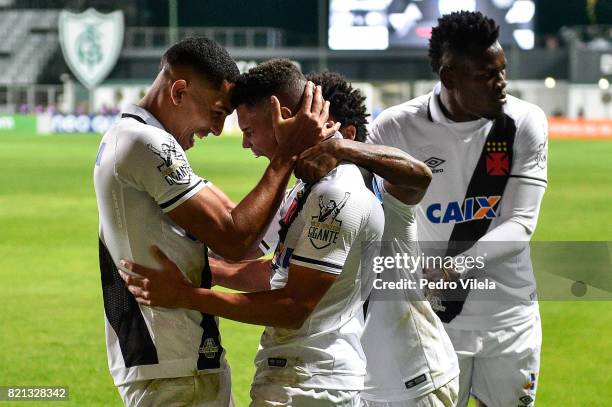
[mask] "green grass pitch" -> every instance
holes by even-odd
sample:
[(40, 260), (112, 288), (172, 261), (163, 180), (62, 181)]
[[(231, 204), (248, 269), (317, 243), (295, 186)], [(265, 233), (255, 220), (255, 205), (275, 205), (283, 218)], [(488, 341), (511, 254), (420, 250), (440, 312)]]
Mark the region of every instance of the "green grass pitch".
[[(91, 175), (100, 137), (91, 135), (69, 136), (37, 136), (1, 134), (0, 143), (0, 385), (62, 385), (70, 387), (70, 402), (48, 405), (101, 406), (122, 405), (107, 369), (104, 339), (103, 313), (97, 255), (97, 212)], [(541, 302), (544, 338), (538, 397), (538, 406), (608, 406), (612, 404), (612, 350), (612, 304), (605, 302)], [(612, 240), (612, 166), (609, 159), (612, 154), (612, 142), (578, 141), (552, 141), (549, 153), (549, 186), (541, 212), (536, 240)], [(199, 141), (189, 156), (197, 173), (212, 181), (237, 201), (256, 183), (266, 163), (263, 159), (254, 160), (249, 151), (241, 150), (239, 137), (220, 137)], [(254, 370), (252, 362), (262, 328), (223, 320), (222, 335), (233, 372), (234, 393), (238, 406), (247, 406), (249, 384)]]

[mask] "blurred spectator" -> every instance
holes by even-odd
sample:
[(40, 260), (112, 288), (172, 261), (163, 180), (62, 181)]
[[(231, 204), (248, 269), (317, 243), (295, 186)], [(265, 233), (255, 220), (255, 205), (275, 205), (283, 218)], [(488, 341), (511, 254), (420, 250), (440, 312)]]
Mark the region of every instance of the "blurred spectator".
[(87, 103), (80, 103), (76, 106), (75, 113), (78, 115), (84, 114), (88, 114), (88, 108)]
[(549, 35), (545, 37), (545, 45), (546, 49), (558, 49), (560, 45), (558, 37), (554, 35)]

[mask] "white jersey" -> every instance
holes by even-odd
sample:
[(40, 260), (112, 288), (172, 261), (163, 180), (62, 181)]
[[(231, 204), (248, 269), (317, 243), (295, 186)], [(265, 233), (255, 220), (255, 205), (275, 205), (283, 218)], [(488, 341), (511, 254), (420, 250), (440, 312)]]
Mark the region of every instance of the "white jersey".
[(382, 208), (374, 196), (365, 186), (359, 169), (352, 164), (341, 164), (311, 188), (299, 181), (287, 197), (281, 211), (285, 223), (294, 218), (289, 227), (282, 229), (272, 263), (274, 272), (271, 278), (271, 289), (282, 288), (287, 282), (290, 264), (295, 264), (324, 272), (336, 274), (337, 278), (301, 327), (297, 330), (267, 327), (262, 336), (256, 359), (255, 385), (268, 383), (281, 384), (294, 387), (345, 390), (362, 390), (365, 373), (365, 360), (360, 342), (361, 326), (354, 316), (360, 312), (363, 301), (362, 293), (361, 254), (381, 238), (384, 224)]
[[(365, 388), (361, 395), (361, 399), (379, 402), (395, 402), (421, 397), (445, 385), (459, 374), (458, 361), (449, 337), (445, 331), (442, 323), (419, 290), (372, 289), (366, 311), (365, 327), (362, 337), (362, 344), (367, 360), (367, 374)], [(383, 203), (385, 220), (385, 226), (382, 241), (381, 256), (395, 257), (396, 253), (406, 253), (413, 258), (418, 255), (417, 228), (415, 206), (404, 204), (382, 188), (382, 179), (375, 176), (375, 190)], [(384, 270), (382, 280), (399, 282), (405, 280), (418, 281), (422, 275), (421, 270), (411, 273), (405, 268), (393, 268)]]
[[(515, 186), (528, 185), (542, 190), (546, 187), (547, 121), (543, 111), (536, 106), (510, 96), (504, 107), (504, 117), (495, 121), (484, 119), (467, 122), (452, 122), (443, 115), (438, 100), (440, 89), (439, 83), (433, 92), (386, 110), (373, 123), (368, 142), (397, 147), (426, 163), (432, 169), (433, 179), (423, 200), (416, 208), (419, 242), (476, 241), (502, 223), (514, 220), (530, 231), (534, 230), (540, 201), (531, 206), (504, 204), (516, 198), (506, 196), (516, 190)], [(538, 312), (537, 301), (491, 301), (475, 300), (474, 293), (470, 292), (460, 313), (449, 324), (452, 328), (467, 329), (496, 329), (525, 321)], [(528, 248), (486, 268), (486, 277), (497, 285), (496, 294), (518, 290), (535, 294), (535, 285)], [(521, 221), (521, 211), (530, 211), (527, 221)], [(506, 236), (497, 240), (512, 240), (512, 236)]]
[(268, 255), (274, 252), (277, 246), (279, 240), (280, 222), (284, 217), (289, 207), (287, 202), (295, 198), (297, 191), (303, 187), (303, 183), (298, 180), (292, 188), (286, 191), (285, 195), (281, 204), (274, 217), (268, 226), (264, 235), (259, 244), (259, 248), (263, 255)]
[(107, 350), (109, 367), (116, 385), (150, 379), (189, 376), (200, 370), (215, 372), (225, 369), (224, 351), (220, 342), (217, 318), (193, 310), (150, 307), (138, 304), (125, 286), (117, 271), (120, 259), (126, 259), (153, 268), (161, 267), (150, 253), (150, 245), (158, 245), (175, 262), (189, 280), (197, 286), (209, 287), (211, 278), (206, 255), (206, 246), (189, 235), (169, 218), (167, 213), (207, 186), (207, 182), (194, 174), (182, 149), (175, 140), (149, 112), (137, 106), (131, 106), (119, 121), (109, 129), (102, 139), (94, 168), (94, 179), (99, 215), (99, 234), (100, 266), (105, 313)]

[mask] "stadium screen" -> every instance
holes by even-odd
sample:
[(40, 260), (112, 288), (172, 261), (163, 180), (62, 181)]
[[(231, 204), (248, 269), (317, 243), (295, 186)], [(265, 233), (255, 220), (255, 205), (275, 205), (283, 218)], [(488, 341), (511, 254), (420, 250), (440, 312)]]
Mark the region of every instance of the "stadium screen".
[(534, 37), (533, 24), (536, 7), (534, 1), (528, 0), (330, 0), (328, 43), (329, 48), (335, 50), (380, 50), (410, 48), (423, 48), (427, 46), (432, 26), (436, 25), (438, 19), (441, 15), (462, 10), (479, 11), (495, 20), (501, 27), (500, 42), (504, 45), (516, 45), (522, 49), (531, 49), (534, 45)]

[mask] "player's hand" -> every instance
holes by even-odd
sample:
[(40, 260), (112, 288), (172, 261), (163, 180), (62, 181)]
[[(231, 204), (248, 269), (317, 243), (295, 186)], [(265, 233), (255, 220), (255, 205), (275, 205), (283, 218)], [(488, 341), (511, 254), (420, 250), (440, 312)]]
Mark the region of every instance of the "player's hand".
[(335, 133), (340, 127), (339, 123), (332, 126), (327, 126), (327, 120), (329, 116), (329, 102), (323, 100), (321, 87), (309, 81), (305, 87), (302, 104), (300, 108), (296, 114), (288, 118), (283, 118), (281, 106), (279, 100), (274, 96), (271, 97), (271, 105), (274, 134), (278, 144), (278, 154), (282, 159), (289, 160), (293, 159), (307, 148), (315, 144), (331, 134)]
[(131, 262), (126, 260), (121, 260), (121, 266), (125, 269), (140, 276), (132, 275), (120, 270), (119, 272), (128, 289), (134, 296), (137, 302), (149, 306), (158, 306), (170, 308), (174, 308), (181, 307), (181, 299), (186, 289), (194, 288), (182, 273), (176, 264), (171, 261), (158, 247), (153, 246), (151, 250), (153, 255), (163, 267), (162, 271), (151, 269)]
[(344, 139), (330, 139), (318, 143), (301, 153), (296, 164), (295, 176), (307, 183), (314, 183), (318, 181), (336, 167), (343, 158), (342, 152)]
[[(429, 282), (444, 284), (439, 288), (432, 289), (426, 288), (425, 292), (426, 296), (434, 295), (439, 297), (443, 300), (447, 301), (458, 297), (458, 293), (460, 292), (460, 285), (459, 281), (462, 276), (451, 268), (444, 267), (442, 268), (423, 268), (423, 277)], [(458, 288), (455, 290), (448, 288), (451, 282), (455, 283)]]
[(450, 268), (423, 268), (423, 277), (430, 281), (436, 282), (440, 281), (444, 281), (448, 282), (453, 281), (458, 281), (461, 275), (452, 269)]
[(448, 323), (452, 321), (461, 311), (466, 298), (469, 293), (469, 289), (463, 289), (459, 280), (461, 280), (461, 274), (450, 268), (423, 268), (423, 277), (430, 282), (443, 282), (447, 283), (452, 282), (456, 283), (456, 289), (452, 289), (447, 286), (443, 288), (425, 289), (424, 295), (430, 303), (433, 310), (443, 322)]

